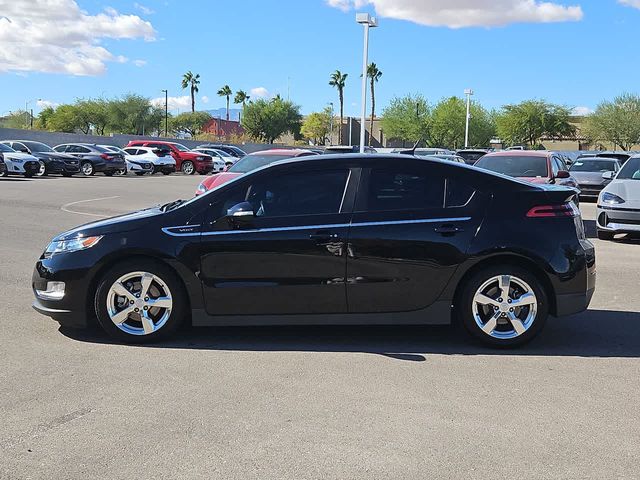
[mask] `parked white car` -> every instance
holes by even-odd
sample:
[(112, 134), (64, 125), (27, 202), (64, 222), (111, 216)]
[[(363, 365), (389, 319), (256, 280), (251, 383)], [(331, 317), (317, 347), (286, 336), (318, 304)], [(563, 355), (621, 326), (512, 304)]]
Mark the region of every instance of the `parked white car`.
[(134, 156), (130, 155), (122, 149), (118, 147), (109, 145), (99, 145), (115, 153), (119, 153), (125, 158), (126, 164), (126, 171), (119, 172), (120, 175), (125, 175), (130, 172), (140, 176), (147, 174), (152, 174), (154, 169), (153, 167), (153, 163), (149, 161), (143, 161)]
[(238, 159), (232, 156), (227, 153), (217, 149), (202, 147), (197, 148), (192, 150), (192, 151), (205, 154), (211, 156), (213, 160), (214, 164), (214, 173), (219, 173), (223, 171), (228, 167), (232, 166)]
[(150, 162), (153, 166), (152, 173), (161, 173), (165, 175), (168, 175), (176, 171), (176, 162), (169, 152), (150, 147), (133, 146), (122, 149), (125, 154), (135, 162)]
[(0, 144), (0, 151), (3, 155), (6, 168), (1, 175), (6, 176), (13, 174), (23, 175), (25, 177), (30, 178), (37, 174), (40, 170), (41, 166), (39, 160), (35, 157), (29, 154), (18, 152), (4, 144)]
[(628, 160), (617, 174), (610, 170), (601, 175), (606, 180), (612, 180), (602, 191), (598, 197), (597, 212), (597, 237), (602, 240), (612, 240), (616, 234), (628, 233), (635, 234), (640, 233), (640, 155), (635, 155)]

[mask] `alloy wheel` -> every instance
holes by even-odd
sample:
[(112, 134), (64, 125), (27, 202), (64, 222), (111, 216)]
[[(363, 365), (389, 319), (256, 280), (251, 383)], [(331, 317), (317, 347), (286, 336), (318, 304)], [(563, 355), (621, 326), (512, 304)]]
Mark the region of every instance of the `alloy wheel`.
[(46, 173), (46, 166), (44, 162), (45, 161), (39, 160), (39, 169), (37, 173), (36, 172), (36, 176), (44, 176)]
[(191, 175), (194, 174), (195, 170), (194, 166), (192, 162), (191, 162), (188, 161), (183, 164), (182, 169), (183, 173), (187, 175)]
[(512, 275), (499, 275), (491, 278), (482, 284), (477, 290), (473, 298), (473, 304), (472, 308), (474, 319), (477, 325), (485, 334), (497, 339), (503, 340), (514, 339), (526, 333), (533, 325), (537, 316), (538, 300), (534, 291), (524, 280)]
[(93, 165), (89, 162), (84, 162), (81, 167), (82, 172), (85, 176), (89, 176), (93, 175), (94, 171), (94, 169)]
[(143, 271), (127, 273), (116, 280), (110, 288), (107, 295), (107, 312), (114, 325), (126, 334), (137, 336), (143, 336), (153, 334), (162, 328), (170, 318), (173, 307), (173, 298), (167, 283), (155, 274)]

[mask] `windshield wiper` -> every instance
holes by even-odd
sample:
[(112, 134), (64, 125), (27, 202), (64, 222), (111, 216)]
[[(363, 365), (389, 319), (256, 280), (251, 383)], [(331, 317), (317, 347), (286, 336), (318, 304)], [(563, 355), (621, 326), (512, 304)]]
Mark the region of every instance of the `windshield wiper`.
[(161, 211), (166, 212), (175, 209), (187, 201), (185, 200), (180, 199), (175, 201), (167, 203), (161, 206), (160, 209)]

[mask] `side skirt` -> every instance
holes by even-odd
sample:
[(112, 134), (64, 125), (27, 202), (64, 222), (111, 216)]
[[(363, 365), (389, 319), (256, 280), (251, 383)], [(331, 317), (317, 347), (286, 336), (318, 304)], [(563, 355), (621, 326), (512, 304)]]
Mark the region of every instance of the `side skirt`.
[(452, 315), (451, 301), (439, 301), (422, 310), (408, 312), (349, 314), (312, 314), (290, 315), (228, 315), (220, 316), (210, 315), (200, 309), (192, 311), (192, 323), (194, 327), (217, 326), (256, 326), (279, 325), (421, 325), (447, 325), (451, 323)]

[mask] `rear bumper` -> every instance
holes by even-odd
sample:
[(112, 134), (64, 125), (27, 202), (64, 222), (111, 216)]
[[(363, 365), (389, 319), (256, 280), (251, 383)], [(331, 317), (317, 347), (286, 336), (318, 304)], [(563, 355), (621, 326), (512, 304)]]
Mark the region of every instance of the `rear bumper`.
[(595, 291), (595, 287), (589, 290), (585, 293), (577, 294), (570, 294), (560, 295), (556, 297), (556, 302), (557, 306), (556, 313), (557, 317), (572, 315), (585, 311), (589, 306)]

